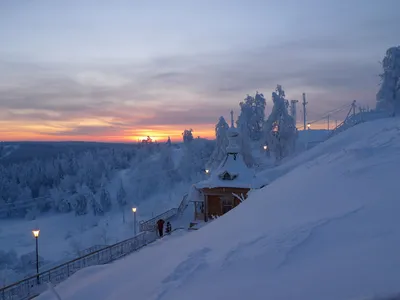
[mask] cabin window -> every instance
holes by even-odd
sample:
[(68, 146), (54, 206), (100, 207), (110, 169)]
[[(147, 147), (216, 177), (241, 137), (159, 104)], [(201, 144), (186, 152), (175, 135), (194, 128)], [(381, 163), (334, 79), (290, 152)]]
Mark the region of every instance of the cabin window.
[(233, 180), (238, 176), (236, 175), (231, 175), (230, 173), (226, 172), (223, 173), (218, 176), (223, 180)]

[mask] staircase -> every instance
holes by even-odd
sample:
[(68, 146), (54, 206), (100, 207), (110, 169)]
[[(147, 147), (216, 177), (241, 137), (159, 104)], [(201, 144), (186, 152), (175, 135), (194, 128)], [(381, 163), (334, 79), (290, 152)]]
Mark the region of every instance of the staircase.
[(178, 208), (173, 208), (147, 221), (140, 223), (140, 229), (142, 232), (133, 237), (109, 246), (102, 246), (97, 250), (90, 248), (91, 252), (42, 272), (7, 286), (0, 288), (0, 300), (23, 300), (32, 299), (36, 297), (47, 289), (46, 283), (50, 283), (56, 285), (71, 276), (79, 270), (90, 266), (107, 264), (139, 250), (159, 239), (155, 231), (156, 220), (163, 219), (167, 221), (175, 217), (180, 217), (188, 204), (187, 199), (189, 195), (185, 194)]
[(159, 219), (163, 219), (165, 221), (171, 220), (172, 218), (181, 216), (183, 212), (186, 208), (188, 204), (187, 199), (189, 194), (185, 194), (182, 199), (179, 206), (166, 211), (163, 213), (154, 217), (153, 218), (146, 221), (140, 223), (140, 231), (155, 232), (156, 230), (156, 224)]

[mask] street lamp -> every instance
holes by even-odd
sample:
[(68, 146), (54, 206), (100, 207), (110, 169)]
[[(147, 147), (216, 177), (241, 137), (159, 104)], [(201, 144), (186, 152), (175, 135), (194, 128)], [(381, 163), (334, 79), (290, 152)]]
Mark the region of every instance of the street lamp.
[(264, 150), (268, 150), (268, 146), (266, 145), (263, 146)]
[(207, 169), (205, 171), (206, 174), (209, 174), (210, 171)]
[(134, 236), (138, 235), (137, 234), (137, 227), (135, 226), (137, 226), (136, 222), (137, 224), (136, 217), (136, 213), (137, 209), (138, 208), (134, 207), (133, 206), (132, 211), (134, 215)]
[(38, 241), (40, 230), (36, 229), (38, 230), (33, 230), (32, 232), (36, 242), (36, 266), (37, 278), (37, 282), (38, 286), (40, 284), (39, 277), (39, 262), (38, 245)]
[(308, 129), (310, 129), (311, 125), (309, 122), (307, 125)]

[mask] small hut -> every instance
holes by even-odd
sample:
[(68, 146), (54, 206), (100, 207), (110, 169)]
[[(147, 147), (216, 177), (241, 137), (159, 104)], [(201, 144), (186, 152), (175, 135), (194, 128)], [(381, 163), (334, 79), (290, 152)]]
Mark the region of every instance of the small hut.
[(203, 220), (206, 222), (210, 219), (223, 215), (241, 203), (243, 199), (247, 198), (247, 194), (250, 189), (263, 187), (258, 182), (253, 169), (247, 167), (240, 152), (239, 134), (238, 130), (234, 127), (233, 120), (233, 112), (231, 112), (232, 116), (231, 121), (231, 126), (227, 131), (229, 142), (226, 156), (217, 169), (211, 172), (208, 179), (195, 184), (193, 188), (197, 190), (197, 196), (192, 198), (195, 208), (194, 217), (195, 221)]

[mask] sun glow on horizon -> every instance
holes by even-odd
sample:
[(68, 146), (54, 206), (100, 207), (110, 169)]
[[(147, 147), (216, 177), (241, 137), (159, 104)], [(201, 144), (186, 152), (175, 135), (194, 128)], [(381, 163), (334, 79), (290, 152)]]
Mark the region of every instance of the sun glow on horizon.
[[(76, 126), (76, 122), (69, 121), (67, 122), (52, 122), (42, 124), (0, 121), (0, 141), (79, 141), (137, 143), (147, 139), (148, 135), (154, 141), (162, 143), (167, 141), (169, 136), (173, 143), (182, 141), (182, 134), (185, 129), (193, 128), (193, 134), (194, 138), (199, 137), (209, 139), (215, 139), (215, 124), (200, 124), (194, 125), (190, 124), (168, 125), (156, 125), (143, 128), (133, 128), (129, 129), (121, 128), (109, 128), (103, 123), (100, 124), (95, 122), (86, 120), (81, 127)], [(313, 123), (311, 129), (327, 129), (326, 121), (318, 123)], [(303, 124), (299, 122), (296, 127), (300, 130), (303, 130)], [(333, 129), (335, 124), (331, 124), (330, 129)], [(86, 125), (88, 129), (85, 129)]]

